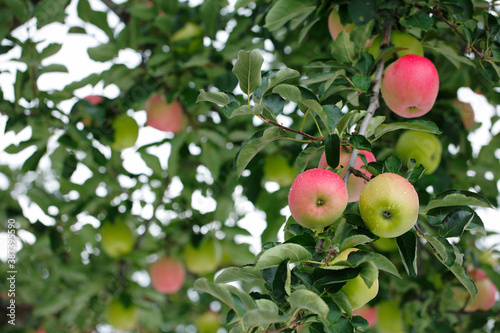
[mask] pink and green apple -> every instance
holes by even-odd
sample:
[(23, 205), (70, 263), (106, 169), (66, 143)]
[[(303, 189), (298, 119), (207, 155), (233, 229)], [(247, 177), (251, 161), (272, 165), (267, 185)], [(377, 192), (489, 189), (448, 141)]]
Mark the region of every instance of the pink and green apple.
[(383, 173), (370, 180), (365, 186), (361, 192), (359, 203), (359, 207), (362, 219), (369, 230), (374, 234), (380, 237), (387, 238), (392, 238), (400, 236), (410, 230), (416, 223), (418, 216), (419, 201), (417, 193), (414, 187), (408, 180), (401, 176), (394, 173)]
[(177, 133), (183, 129), (183, 110), (181, 105), (178, 100), (174, 100), (172, 103), (168, 103), (160, 94), (154, 94), (146, 103), (145, 108), (147, 115), (146, 125), (147, 125), (162, 131)]
[(178, 292), (183, 287), (186, 276), (186, 272), (182, 263), (178, 260), (171, 257), (164, 257), (159, 259), (151, 265), (149, 271), (153, 288), (159, 292), (165, 294), (173, 294)]
[[(396, 30), (391, 32), (391, 44), (396, 47), (403, 48), (407, 49), (396, 52), (399, 57), (410, 54), (414, 54), (419, 56), (423, 56), (424, 52), (423, 47), (421, 43), (418, 39), (407, 33)], [(382, 35), (378, 35), (374, 40), (370, 47), (369, 46), (368, 52), (376, 59), (378, 58), (380, 51), (380, 47), (382, 39)]]
[(366, 319), (369, 323), (368, 328), (373, 327), (377, 322), (377, 314), (378, 310), (377, 307), (372, 307), (366, 304), (361, 307), (353, 311), (353, 315), (357, 315), (362, 317)]
[[(349, 176), (347, 188), (348, 192), (348, 202), (357, 202), (359, 198), (362, 189), (365, 185), (367, 181), (363, 179), (352, 174)], [(358, 151), (358, 157), (354, 165), (354, 168), (360, 171), (368, 177), (373, 176), (367, 170), (360, 168), (365, 165), (359, 155), (364, 155), (368, 163), (376, 161), (375, 157), (371, 152), (367, 151)], [(351, 153), (341, 146), (340, 149), (339, 166), (336, 168), (338, 169), (342, 166), (344, 167), (339, 175), (343, 178), (345, 174), (351, 155)], [(325, 153), (323, 153), (318, 164), (318, 168), (322, 168), (326, 169), (328, 166)]]
[(432, 174), (440, 164), (442, 151), (442, 145), (438, 137), (430, 133), (410, 130), (404, 132), (398, 139), (395, 148), (397, 155), (401, 157), (406, 164), (409, 165), (410, 160), (414, 159), (417, 165), (421, 165), (425, 167), (424, 174)]
[(348, 199), (347, 189), (341, 177), (332, 171), (324, 169), (316, 168), (303, 172), (296, 177), (291, 186), (288, 197), (288, 203), (291, 214), (296, 221), (303, 226), (312, 229), (316, 229), (323, 228), (331, 224), (341, 217), (347, 205)]
[(336, 10), (332, 10), (328, 18), (328, 26), (330, 34), (333, 40), (335, 40), (340, 32), (342, 31), (346, 31), (348, 33), (352, 32), (352, 31), (355, 27), (356, 26), (352, 23), (348, 23), (348, 24), (344, 26), (341, 22), (339, 14)]
[(464, 311), (469, 312), (475, 312), (480, 310), (487, 311), (493, 307), (496, 301), (496, 294), (498, 290), (495, 285), (487, 276), (484, 270), (477, 268), (468, 270), (469, 277), (475, 282), (477, 289), (477, 295), (473, 301), (466, 290), (462, 288), (454, 288), (454, 294), (460, 305), (467, 303), (465, 306)]
[(382, 96), (389, 109), (404, 118), (410, 118), (419, 117), (430, 111), (436, 100), (439, 88), (439, 78), (438, 73), (434, 65), (429, 59), (417, 55), (409, 54), (400, 58), (388, 66), (384, 73), (381, 84), (381, 90)]

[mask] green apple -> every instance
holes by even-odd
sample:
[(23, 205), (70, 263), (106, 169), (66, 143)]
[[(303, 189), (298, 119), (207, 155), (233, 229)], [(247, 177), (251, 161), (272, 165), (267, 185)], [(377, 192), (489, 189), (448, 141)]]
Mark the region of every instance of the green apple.
[(350, 33), (355, 27), (356, 26), (352, 23), (348, 23), (346, 26), (342, 25), (339, 14), (336, 10), (332, 10), (328, 18), (328, 26), (330, 34), (333, 40), (335, 40), (340, 32), (343, 31), (347, 31), (345, 32)]
[[(406, 50), (402, 50), (397, 52), (397, 56), (401, 57), (408, 54), (413, 54), (423, 56), (424, 54), (423, 46), (418, 39), (407, 33), (395, 30), (391, 34), (391, 42), (393, 46), (401, 48), (406, 48)], [(372, 45), (368, 48), (368, 52), (376, 59), (378, 58), (380, 51), (380, 47), (382, 39), (381, 34), (374, 39)]]
[(395, 149), (397, 154), (403, 159), (403, 161), (409, 165), (410, 160), (414, 159), (418, 165), (421, 165), (425, 167), (424, 174), (432, 174), (437, 168), (441, 160), (442, 148), (441, 142), (438, 137), (430, 133), (418, 131), (409, 130), (406, 131), (398, 138)]
[(151, 265), (149, 271), (153, 288), (159, 292), (165, 294), (173, 294), (178, 292), (184, 284), (186, 276), (185, 268), (179, 260), (169, 257), (164, 257), (159, 259)]
[(298, 223), (307, 228), (314, 229), (323, 228), (331, 224), (341, 217), (347, 205), (348, 199), (347, 189), (341, 177), (332, 171), (324, 169), (317, 168), (307, 170), (296, 177), (291, 186), (288, 197), (288, 203), (291, 214)]
[(393, 302), (386, 300), (384, 300), (377, 305), (378, 309), (377, 320), (377, 331), (380, 333), (404, 333), (404, 324), (403, 320), (402, 313), (398, 305)]
[[(354, 278), (347, 281), (341, 290), (346, 296), (350, 303), (353, 310), (361, 308), (363, 306), (375, 297), (378, 293), (379, 285), (378, 278), (373, 282), (372, 286), (368, 287), (360, 274)], [(346, 261), (350, 253), (359, 250), (356, 248), (350, 248), (343, 251), (328, 264), (331, 266), (342, 261)], [(346, 266), (334, 266), (330, 268), (336, 269), (340, 269), (347, 268)]]
[(398, 248), (397, 244), (396, 239), (392, 238), (379, 238), (379, 239), (373, 242), (372, 244), (376, 250), (383, 252), (389, 252), (396, 251)]
[(430, 111), (436, 100), (439, 89), (439, 76), (435, 66), (429, 59), (417, 55), (409, 54), (400, 58), (388, 66), (384, 72), (381, 84), (381, 93), (384, 100), (388, 107), (395, 113), (404, 118), (410, 118), (419, 117)]
[(380, 237), (387, 238), (392, 238), (400, 236), (410, 230), (416, 223), (418, 216), (419, 201), (417, 193), (414, 187), (408, 180), (401, 176), (394, 173), (383, 173), (370, 180), (363, 189), (360, 196), (359, 205), (361, 216), (368, 229), (374, 234)]
[(286, 157), (281, 154), (272, 154), (267, 157), (263, 168), (264, 176), (266, 180), (278, 183), (282, 187), (290, 186), (297, 175), (297, 171), (294, 167), (290, 166)]
[(136, 142), (138, 137), (139, 129), (137, 122), (133, 118), (128, 116), (125, 114), (121, 114), (114, 119), (112, 125), (114, 132), (114, 140), (110, 147), (116, 150), (121, 150), (133, 146)]
[(115, 299), (106, 307), (105, 314), (108, 323), (116, 329), (121, 330), (132, 330), (136, 326), (138, 319), (138, 314), (136, 306), (132, 304), (127, 307), (119, 300)]
[[(348, 192), (348, 202), (355, 202), (359, 201), (359, 196), (363, 187), (365, 186), (366, 182), (363, 178), (357, 177), (352, 174), (349, 176), (347, 188)], [(361, 168), (364, 164), (363, 160), (359, 156), (359, 155), (363, 155), (366, 159), (367, 163), (376, 161), (375, 156), (371, 152), (367, 151), (359, 151), (358, 156), (355, 163), (354, 168), (360, 171), (369, 178), (373, 175), (366, 170)], [(340, 149), (339, 161), (339, 165), (336, 169), (344, 168), (339, 175), (343, 178), (345, 174), (350, 161), (351, 153), (341, 146)], [(325, 153), (323, 153), (318, 164), (318, 168), (327, 168), (328, 166)]]
[(125, 221), (119, 220), (114, 223), (106, 222), (102, 225), (99, 231), (102, 237), (101, 244), (103, 249), (109, 256), (114, 258), (122, 256), (130, 253), (134, 246), (135, 240), (133, 232), (130, 228)]
[(377, 322), (377, 316), (378, 308), (376, 307), (372, 307), (366, 304), (365, 305), (353, 311), (353, 315), (357, 315), (362, 317), (366, 319), (369, 323), (368, 328), (373, 327)]
[(218, 240), (205, 236), (196, 248), (192, 243), (188, 243), (185, 247), (183, 252), (184, 262), (188, 271), (194, 274), (203, 275), (215, 272), (221, 263), (222, 257), (222, 248)]
[(175, 100), (171, 103), (167, 103), (165, 99), (159, 94), (155, 94), (147, 100), (145, 107), (147, 118), (146, 125), (147, 125), (162, 131), (177, 133), (181, 131), (184, 127), (183, 116), (183, 110), (181, 105), (178, 100)]
[(487, 276), (485, 272), (481, 269), (475, 268), (477, 269), (468, 269), (469, 276), (475, 283), (478, 291), (474, 300), (473, 301), (467, 291), (462, 288), (456, 288), (453, 290), (455, 298), (458, 300), (458, 304), (461, 305), (467, 303), (463, 311), (470, 312), (475, 312), (479, 310), (487, 311), (493, 307), (496, 301), (495, 299), (497, 291), (498, 291), (495, 285)]
[(207, 311), (199, 316), (196, 320), (197, 332), (200, 333), (216, 333), (221, 326), (221, 323), (219, 319), (219, 315), (218, 314), (211, 311)]

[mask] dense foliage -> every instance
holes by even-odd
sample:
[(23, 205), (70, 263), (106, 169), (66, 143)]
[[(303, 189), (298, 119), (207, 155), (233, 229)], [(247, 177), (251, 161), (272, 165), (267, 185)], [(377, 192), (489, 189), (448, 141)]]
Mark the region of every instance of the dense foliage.
[[(475, 207), (498, 209), (500, 169), (498, 115), (490, 118), (490, 142), (474, 152), (468, 135), (482, 126), (471, 120), (470, 106), (457, 100), (458, 89), (466, 86), (493, 105), (500, 105), (500, 24), (495, 5), (487, 1), (313, 0), (240, 0), (230, 4), (225, 0), (207, 0), (199, 4), (174, 0), (101, 1), (109, 8), (104, 12), (93, 9), (93, 0), (75, 0), (80, 25), (68, 27), (69, 33), (86, 34), (90, 28), (102, 30), (109, 40), (88, 50), (88, 57), (97, 62), (111, 62), (110, 68), (54, 91), (37, 84), (42, 76), (68, 71), (63, 64), (50, 63), (63, 44), (14, 38), (16, 29), (38, 29), (64, 22), (69, 0), (0, 0), (0, 55), (24, 66), (15, 71), (14, 97), (0, 96), (0, 109), (8, 134), (31, 133), (28, 140), (6, 146), (1, 163), (1, 230), (7, 234), (13, 220), (23, 248), (16, 254), (15, 327), (7, 316), (0, 319), (1, 332), (27, 332), (42, 327), (48, 332), (83, 332), (106, 329), (106, 307), (118, 298), (124, 307), (137, 306), (136, 332), (204, 332), (199, 320), (210, 309), (218, 314), (221, 326), (232, 332), (326, 332), (374, 331), (361, 316), (352, 316), (352, 308), (341, 289), (345, 282), (361, 276), (368, 285), (379, 279), (380, 291), (369, 304), (375, 307), (389, 301), (397, 305), (405, 332), (500, 332), (500, 301), (488, 310), (469, 312), (454, 290), (466, 290), (473, 298), (478, 291), (467, 269), (480, 267), (500, 290), (499, 250), (484, 248), (486, 232)], [(325, 230), (310, 230), (296, 223), (285, 210), (291, 182), (299, 172), (316, 167), (323, 151), (331, 167), (338, 165), (340, 145), (347, 149), (371, 150), (378, 161), (363, 166), (373, 175), (391, 171), (410, 179), (418, 193), (420, 205), (417, 225), (386, 248), (376, 246), (378, 238), (365, 227), (357, 202), (349, 203), (342, 217)], [(440, 84), (437, 100), (430, 112), (412, 120), (392, 113), (377, 92), (382, 72), (405, 49), (390, 44), (390, 31), (399, 31), (415, 36), (438, 71)], [(117, 130), (112, 121), (124, 113), (142, 120), (147, 99), (158, 93), (182, 105), (185, 125), (180, 132), (162, 135), (158, 141), (132, 147), (136, 161), (145, 163), (140, 172), (131, 171), (120, 150), (113, 146)], [(169, 256), (184, 262), (197, 248), (212, 242), (216, 269), (189, 269), (182, 290), (167, 296), (155, 290), (149, 282), (149, 266), (160, 257)], [(414, 163), (407, 164), (395, 152), (396, 141), (408, 129), (435, 134), (443, 146), (441, 162), (433, 174)], [(133, 232), (133, 250), (115, 254), (104, 251), (104, 228), (125, 223)], [(261, 236), (262, 248), (253, 253), (243, 240), (251, 234), (240, 223), (253, 208), (265, 213), (266, 226)], [(80, 88), (100, 85), (118, 87), (119, 95), (96, 103), (77, 97)], [(356, 25), (351, 32), (342, 31), (334, 41), (329, 33), (328, 15), (337, 10), (342, 22)], [(121, 50), (134, 50), (142, 60), (134, 69), (116, 61)], [(328, 265), (340, 251), (354, 247), (360, 248), (337, 270)], [(14, 298), (8, 295), (9, 283), (2, 274), (0, 304), (4, 310)], [(366, 47), (375, 36), (382, 36), (380, 54)], [(17, 167), (8, 166), (21, 156), (27, 156)], [(9, 262), (1, 262), (2, 272), (9, 272)], [(119, 17), (120, 25), (110, 26), (111, 18)], [(28, 210), (39, 211), (29, 220)], [(145, 132), (147, 125), (140, 124), (140, 135)], [(62, 106), (71, 100), (70, 111)], [(20, 57), (10, 56), (20, 49)]]

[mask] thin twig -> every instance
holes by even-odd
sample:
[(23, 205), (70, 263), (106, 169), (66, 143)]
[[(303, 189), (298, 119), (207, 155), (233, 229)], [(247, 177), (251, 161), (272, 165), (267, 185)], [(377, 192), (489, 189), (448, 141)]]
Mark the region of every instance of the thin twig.
[[(363, 135), (366, 133), (369, 124), (372, 118), (374, 113), (380, 104), (379, 99), (379, 95), (382, 76), (384, 69), (385, 57), (379, 61), (376, 69), (373, 88), (372, 87), (373, 94), (370, 99), (370, 103), (367, 112), (368, 112), (361, 124), (359, 129), (358, 134)], [(353, 148), (349, 162), (343, 180), (347, 187), (349, 177), (352, 172), (357, 159), (359, 150), (355, 148)], [(381, 44), (381, 49), (385, 48), (390, 44), (390, 40), (392, 20), (388, 20), (386, 23), (385, 31), (383, 40)]]
[(301, 131), (295, 130), (280, 124), (268, 118), (262, 114), (261, 113), (258, 117), (266, 123), (268, 123), (278, 127), (286, 131), (292, 132), (298, 134), (299, 134), (311, 140), (311, 142), (314, 141), (318, 141), (322, 142), (325, 141), (325, 138), (320, 138), (313, 136)]

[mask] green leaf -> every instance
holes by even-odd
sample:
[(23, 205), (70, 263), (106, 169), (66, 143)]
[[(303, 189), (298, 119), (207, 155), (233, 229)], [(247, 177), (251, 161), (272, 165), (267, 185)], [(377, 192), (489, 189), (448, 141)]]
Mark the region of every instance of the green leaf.
[(281, 83), (285, 81), (300, 77), (300, 73), (297, 71), (293, 69), (287, 68), (282, 68), (274, 75), (270, 76), (266, 87), (263, 92), (263, 95), (265, 95), (267, 91)]
[(374, 132), (375, 138), (371, 140), (372, 142), (378, 139), (383, 135), (389, 132), (397, 130), (406, 129), (426, 132), (438, 135), (442, 133), (439, 129), (436, 124), (430, 121), (418, 120), (411, 120), (401, 123), (396, 122), (389, 124), (382, 124), (376, 127)]
[(452, 189), (441, 193), (436, 196), (436, 198), (429, 202), (427, 206), (420, 210), (420, 212), (426, 212), (430, 210), (438, 207), (461, 206), (477, 206), (481, 207), (492, 208), (491, 203), (483, 196), (477, 193), (472, 192), (463, 190), (458, 190)]
[(270, 312), (266, 310), (256, 309), (252, 309), (244, 314), (243, 318), (243, 322), (246, 329), (250, 329), (261, 326), (266, 328), (273, 324), (283, 323), (284, 319), (277, 313)]
[(331, 134), (326, 137), (325, 144), (325, 154), (327, 162), (330, 167), (334, 169), (339, 165), (340, 155), (340, 140), (338, 135), (334, 134)]
[(68, 70), (66, 66), (61, 64), (51, 64), (42, 68), (38, 73), (39, 76), (43, 75), (41, 74), (57, 72), (62, 73), (68, 73)]
[(345, 31), (341, 31), (335, 40), (332, 44), (332, 48), (331, 52), (335, 59), (339, 60), (340, 62), (352, 64), (355, 53), (355, 47), (354, 43), (350, 39), (349, 34)]
[(329, 307), (321, 297), (312, 291), (303, 289), (301, 290), (297, 290), (292, 293), (288, 299), (290, 306), (293, 311), (300, 309), (305, 309), (310, 311), (318, 315), (323, 318), (326, 318), (329, 312)]
[(277, 93), (278, 94), (285, 99), (292, 102), (297, 103), (302, 100), (302, 96), (299, 88), (293, 85), (287, 84), (279, 84), (273, 89), (273, 93)]
[(360, 26), (365, 24), (372, 20), (376, 19), (377, 15), (376, 0), (353, 0), (349, 2), (348, 9), (348, 13), (350, 18), (355, 25)]
[(25, 172), (31, 171), (35, 171), (37, 168), (40, 161), (40, 160), (47, 151), (47, 147), (48, 146), (44, 145), (40, 147), (28, 158), (27, 158), (22, 167), (22, 172), (27, 173)]
[(198, 291), (202, 291), (211, 295), (227, 305), (237, 313), (242, 316), (241, 310), (237, 309), (234, 303), (234, 301), (229, 290), (228, 285), (208, 282), (207, 278), (199, 278), (194, 283), (193, 288)]
[(265, 23), (264, 28), (273, 31), (277, 30), (284, 26), (288, 22), (293, 19), (299, 17), (307, 16), (315, 10), (316, 6), (313, 0), (277, 0), (271, 8), (267, 14), (265, 18)]
[(417, 276), (417, 240), (416, 235), (414, 231), (411, 230), (400, 236), (397, 239), (397, 243), (400, 255), (402, 259), (405, 268), (409, 276)]
[(62, 45), (63, 44), (56, 43), (52, 43), (42, 50), (40, 54), (40, 58), (43, 59), (47, 58), (55, 54), (61, 49)]
[(200, 92), (197, 98), (196, 103), (205, 101), (214, 103), (220, 105), (224, 106), (230, 103), (230, 101), (229, 97), (226, 93), (222, 92), (206, 92), (203, 88), (198, 91)]
[(365, 136), (357, 134), (355, 134), (351, 136), (349, 140), (349, 144), (353, 147), (359, 150), (370, 151), (371, 151), (371, 144), (370, 142)]
[(354, 83), (354, 87), (363, 91), (364, 92), (368, 91), (369, 87), (370, 89), (371, 83), (372, 81), (370, 77), (365, 75), (357, 75), (359, 74), (352, 76), (352, 82)]
[(218, 283), (225, 283), (237, 281), (247, 281), (264, 280), (260, 271), (256, 270), (252, 267), (247, 266), (245, 267), (230, 267), (226, 268), (216, 277), (215, 282)]
[(409, 17), (405, 18), (405, 23), (403, 23), (407, 26), (411, 26), (427, 31), (431, 28), (434, 22), (433, 18), (431, 17), (427, 14), (421, 11), (420, 10), (417, 14)]
[(328, 123), (328, 129), (330, 133), (333, 133), (338, 123), (339, 123), (343, 116), (343, 114), (338, 106), (333, 104), (331, 105), (324, 105), (323, 108), (324, 112), (326, 115)]
[(396, 156), (390, 156), (385, 162), (385, 166), (386, 170), (392, 173), (398, 173), (402, 166), (402, 162), (400, 158)]
[(308, 250), (298, 244), (290, 243), (280, 244), (265, 251), (261, 253), (256, 262), (255, 267), (256, 270), (259, 270), (276, 266), (280, 265), (283, 262), (288, 260), (290, 263), (294, 263), (303, 261), (308, 260), (312, 258), (312, 256)]
[(111, 43), (107, 43), (109, 44), (102, 44), (95, 47), (89, 48), (87, 50), (89, 57), (93, 60), (99, 62), (105, 62), (113, 59), (118, 55), (118, 51), (117, 46)]
[(241, 90), (248, 96), (254, 91), (261, 85), (261, 67), (264, 59), (261, 55), (258, 50), (254, 50), (250, 51), (239, 51), (237, 60), (234, 66), (232, 71), (237, 77), (239, 81), (239, 85)]
[(463, 267), (457, 263), (455, 263), (450, 269), (450, 270), (457, 278), (467, 290), (473, 299), (476, 297), (478, 291), (476, 286), (475, 284), (468, 275)]
[(299, 154), (295, 161), (295, 167), (296, 165), (298, 171), (300, 172), (304, 171), (310, 161), (315, 157), (317, 153), (323, 150), (323, 146), (309, 145), (302, 151)]
[(467, 228), (474, 218), (475, 213), (468, 210), (455, 209), (447, 215), (443, 221), (439, 230), (439, 235), (446, 238), (451, 237), (460, 237)]
[(228, 116), (228, 118), (232, 118), (236, 116), (243, 115), (260, 115), (263, 109), (263, 106), (259, 104), (255, 105), (244, 105), (240, 106), (233, 110), (230, 113), (226, 113), (226, 116)]
[(369, 40), (371, 37), (371, 33), (375, 24), (375, 20), (370, 20), (367, 24), (359, 25), (351, 32), (350, 36), (354, 43), (355, 47), (355, 53), (360, 53), (364, 50), (366, 49), (366, 44)]
[(282, 98), (277, 94), (271, 93), (273, 94), (266, 95), (262, 100), (263, 105), (264, 104), (265, 108), (269, 110), (274, 116), (277, 116), (282, 113), (285, 105), (285, 100)]
[(359, 275), (363, 280), (368, 288), (371, 288), (373, 284), (378, 278), (378, 269), (375, 264), (371, 262), (367, 262), (362, 265), (362, 268)]
[(375, 252), (371, 252), (372, 257), (373, 256), (374, 260), (372, 261), (379, 270), (382, 270), (391, 274), (392, 274), (397, 277), (401, 278), (401, 277), (397, 268), (388, 258), (381, 254)]
[(358, 234), (345, 238), (340, 247), (340, 251), (343, 251), (350, 248), (355, 247), (359, 245), (368, 243), (374, 240), (374, 239), (362, 234)]
[(455, 255), (455, 251), (453, 247), (446, 239), (425, 234), (424, 236), (425, 238), (433, 248), (435, 252), (434, 255), (439, 256), (438, 258), (445, 266), (450, 267), (455, 263), (456, 256)]

